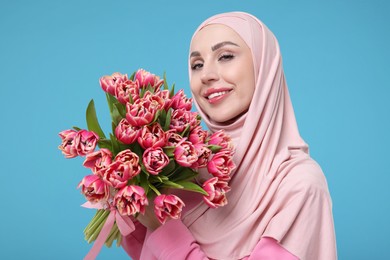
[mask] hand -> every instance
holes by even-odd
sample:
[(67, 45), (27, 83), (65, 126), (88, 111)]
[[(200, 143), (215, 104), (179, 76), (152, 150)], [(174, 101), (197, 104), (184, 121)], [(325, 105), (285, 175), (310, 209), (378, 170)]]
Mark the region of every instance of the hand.
[(148, 205), (145, 209), (145, 213), (144, 215), (140, 213), (137, 217), (137, 220), (148, 229), (152, 231), (153, 231), (159, 227), (161, 226), (161, 224), (157, 218), (154, 212), (154, 204), (150, 204), (152, 205)]

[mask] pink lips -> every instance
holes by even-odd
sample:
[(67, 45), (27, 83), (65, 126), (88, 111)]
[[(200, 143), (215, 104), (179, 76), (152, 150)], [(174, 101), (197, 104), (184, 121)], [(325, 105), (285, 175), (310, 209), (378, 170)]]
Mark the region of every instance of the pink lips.
[(208, 101), (210, 104), (214, 104), (220, 101), (226, 97), (230, 92), (233, 89), (229, 88), (211, 88), (207, 89), (204, 95), (204, 96)]

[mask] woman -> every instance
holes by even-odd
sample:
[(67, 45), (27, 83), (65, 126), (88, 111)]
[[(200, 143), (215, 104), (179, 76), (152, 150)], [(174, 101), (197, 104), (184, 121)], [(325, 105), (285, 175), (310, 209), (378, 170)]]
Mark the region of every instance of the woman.
[(193, 194), (182, 193), (187, 211), (183, 213), (182, 220), (171, 220), (161, 227), (154, 217), (153, 213), (140, 216), (136, 231), (124, 239), (123, 245), (126, 251), (135, 259), (317, 259), (337, 259), (331, 202), (325, 178), (320, 167), (308, 154), (308, 147), (299, 134), (283, 71), (281, 57), (277, 41), (274, 36), (264, 24), (250, 14), (234, 12), (213, 16), (202, 23), (196, 31), (191, 41), (189, 63), (191, 89), (198, 111), (211, 131), (222, 129), (231, 136), (236, 148), (234, 160), (237, 167), (230, 182), (231, 190), (227, 195), (229, 203), (225, 206), (217, 209), (209, 209), (205, 203), (198, 203), (200, 198)]

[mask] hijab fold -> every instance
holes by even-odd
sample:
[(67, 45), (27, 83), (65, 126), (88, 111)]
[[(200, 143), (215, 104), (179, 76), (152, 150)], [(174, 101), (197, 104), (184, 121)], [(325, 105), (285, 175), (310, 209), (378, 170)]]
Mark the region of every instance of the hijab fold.
[(236, 149), (234, 160), (237, 167), (230, 183), (232, 189), (228, 194), (228, 205), (217, 209), (209, 209), (203, 202), (184, 214), (183, 222), (190, 230), (207, 255), (214, 259), (239, 259), (248, 256), (262, 237), (272, 237), (293, 254), (302, 259), (336, 259), (335, 240), (330, 198), (326, 182), (321, 169), (315, 161), (310, 158), (307, 145), (300, 136), (283, 71), (281, 56), (277, 40), (272, 33), (263, 23), (253, 16), (242, 12), (232, 12), (213, 16), (201, 24), (194, 34), (209, 24), (223, 24), (235, 30), (251, 49), (255, 74), (255, 90), (250, 107), (246, 113), (230, 125), (222, 125), (210, 120), (195, 101), (198, 110), (204, 121), (212, 132), (222, 129), (228, 134), (232, 136)]

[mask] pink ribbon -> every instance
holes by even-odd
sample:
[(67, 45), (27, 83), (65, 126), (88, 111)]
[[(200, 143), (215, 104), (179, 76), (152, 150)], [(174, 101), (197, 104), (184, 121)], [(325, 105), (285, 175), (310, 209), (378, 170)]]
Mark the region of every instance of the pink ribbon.
[[(95, 260), (105, 242), (115, 222), (116, 222), (117, 226), (122, 236), (126, 236), (133, 232), (135, 229), (134, 223), (132, 221), (129, 216), (123, 216), (114, 208), (112, 208), (109, 215), (106, 220), (99, 234), (92, 247), (88, 253), (83, 260)], [(93, 204), (89, 202), (85, 202), (82, 206), (88, 208), (102, 209), (103, 207), (98, 204)]]

